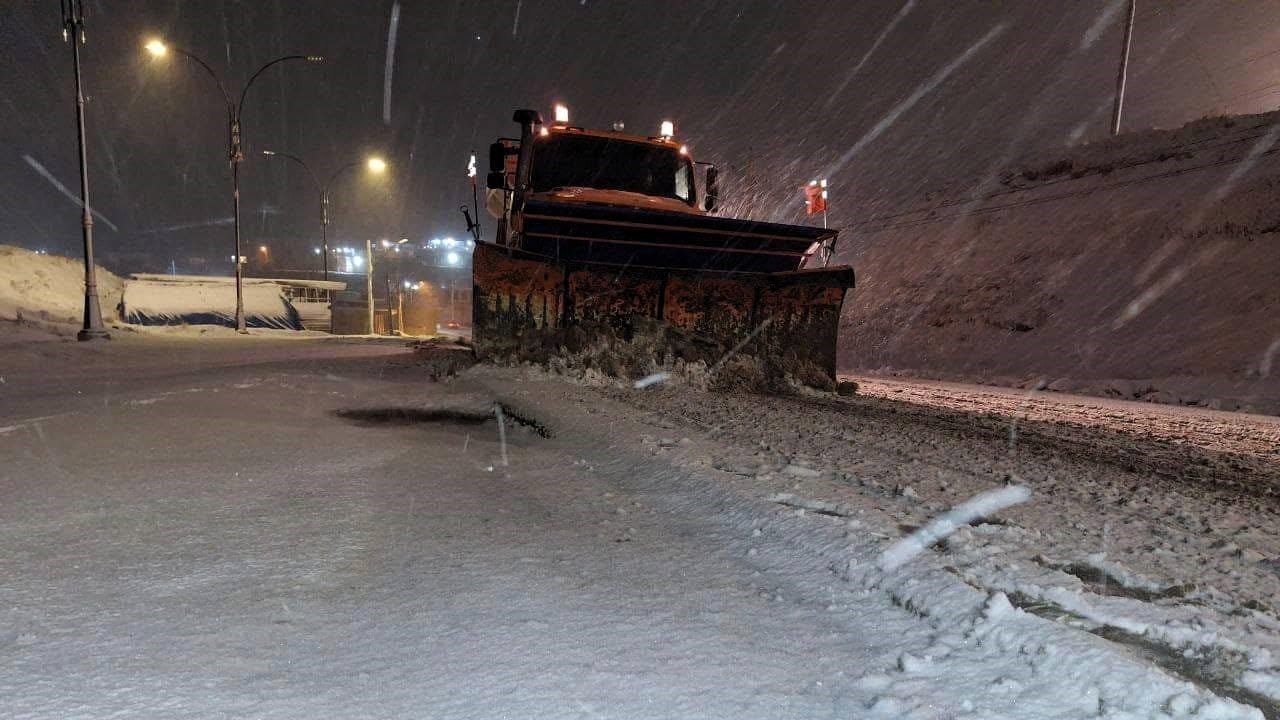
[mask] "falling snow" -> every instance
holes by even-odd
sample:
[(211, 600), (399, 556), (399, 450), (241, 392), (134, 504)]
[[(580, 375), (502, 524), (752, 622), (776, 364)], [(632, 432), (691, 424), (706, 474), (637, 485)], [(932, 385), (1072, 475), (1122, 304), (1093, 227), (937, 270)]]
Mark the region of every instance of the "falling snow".
[[(1280, 544), (1273, 501), (1280, 490), (1280, 252), (1280, 68), (1275, 4), (1188, 0), (1179, 3), (787, 2), (571, 2), (294, 3), (83, 2), (86, 132), (98, 289), (111, 343), (73, 343), (85, 311), (71, 51), (51, 3), (17, 0), (0, 11), (0, 300), (0, 578), (0, 716), (545, 717), (1280, 718)], [(670, 118), (691, 155), (721, 170), (720, 216), (838, 228), (834, 258), (857, 272), (840, 320), (841, 397), (797, 382), (746, 395), (744, 348), (785, 317), (766, 316), (735, 346), (681, 366), (568, 353), (544, 367), (476, 365), (459, 322), (435, 325), (460, 335), (446, 372), (406, 340), (296, 332), (297, 311), (262, 271), (347, 281), (349, 292), (310, 301), (351, 310), (366, 280), (435, 293), (433, 282), (388, 271), (402, 242), (462, 262), (460, 205), (479, 215), (482, 188), (461, 171), (477, 149), (515, 133), (512, 110), (570, 105), (575, 124), (651, 135)], [(238, 241), (228, 160), (228, 105), (264, 63), (302, 54), (327, 60), (271, 66), (243, 97)], [(1124, 25), (1137, 8), (1120, 137), (1110, 137)], [(240, 298), (227, 277), (235, 241), (256, 255)], [(821, 176), (831, 187), (830, 211), (808, 217), (801, 187)], [(224, 327), (239, 300), (266, 327), (242, 335)], [(285, 149), (335, 176), (262, 156)], [(160, 36), (179, 52), (152, 58), (141, 45)], [(350, 172), (376, 154), (385, 172)]]

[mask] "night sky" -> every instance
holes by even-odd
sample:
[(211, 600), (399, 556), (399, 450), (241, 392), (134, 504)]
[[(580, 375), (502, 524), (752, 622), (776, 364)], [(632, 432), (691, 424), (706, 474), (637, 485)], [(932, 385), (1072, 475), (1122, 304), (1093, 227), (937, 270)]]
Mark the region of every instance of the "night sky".
[[(365, 238), (463, 235), (458, 205), (470, 198), (464, 170), (470, 150), (484, 152), (494, 137), (516, 133), (512, 109), (568, 103), (575, 124), (606, 127), (620, 119), (638, 133), (653, 133), (662, 118), (673, 118), (696, 158), (721, 164), (727, 214), (801, 222), (799, 186), (816, 175), (831, 175), (833, 225), (896, 209), (944, 181), (991, 175), (1019, 159), (1107, 136), (1126, 0), (864, 0), (858, 1), (648, 0), (86, 0), (88, 40), (84, 56), (93, 206), (108, 221), (97, 224), (99, 252), (109, 259), (139, 252), (156, 259), (230, 254), (230, 198), (224, 103), (209, 77), (179, 56), (156, 62), (141, 47), (157, 35), (204, 58), (237, 90), (255, 68), (281, 54), (324, 54), (324, 65), (286, 64), (272, 69), (253, 86), (245, 106), (244, 223), (246, 242), (305, 248), (318, 244), (318, 199), (299, 167), (259, 155), (266, 148), (301, 155), (322, 175), (371, 151), (385, 155), (393, 171), (379, 182), (353, 173), (335, 185), (331, 245), (356, 244)], [(77, 186), (71, 61), (56, 0), (4, 0), (0, 5), (0, 242), (76, 255), (80, 243), (77, 209), (35, 165), (74, 192)], [(1125, 128), (1170, 127), (1210, 114), (1259, 112), (1280, 106), (1280, 3), (1261, 0), (1139, 0)], [(388, 36), (397, 13), (388, 123), (384, 117)]]

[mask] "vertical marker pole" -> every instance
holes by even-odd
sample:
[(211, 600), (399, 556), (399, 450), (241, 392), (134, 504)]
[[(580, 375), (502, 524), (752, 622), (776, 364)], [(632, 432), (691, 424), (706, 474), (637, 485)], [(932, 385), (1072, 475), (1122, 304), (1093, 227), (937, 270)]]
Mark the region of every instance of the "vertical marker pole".
[[(828, 182), (824, 177), (820, 182), (823, 205), (823, 228), (828, 230), (828, 207), (829, 203)], [(823, 261), (823, 267), (828, 267), (833, 249), (828, 245), (822, 249)]]
[(820, 181), (821, 193), (821, 197), (823, 201), (823, 228), (828, 230), (828, 201), (829, 197), (828, 192), (828, 182), (825, 178)]
[(498, 425), (501, 453), (502, 466), (509, 466), (506, 442), (505, 423), (503, 411), (501, 405), (495, 405), (494, 410)]

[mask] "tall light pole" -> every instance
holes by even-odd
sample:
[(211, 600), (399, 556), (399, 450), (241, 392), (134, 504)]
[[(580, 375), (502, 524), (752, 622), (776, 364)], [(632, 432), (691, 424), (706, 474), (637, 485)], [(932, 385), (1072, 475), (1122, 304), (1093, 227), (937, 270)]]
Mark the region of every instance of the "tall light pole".
[(372, 250), (372, 243), (371, 239), (366, 239), (365, 244), (366, 266), (367, 317), (369, 333), (371, 335), (375, 334), (375, 308), (373, 292), (373, 270), (374, 268)]
[(229, 161), (232, 175), (234, 219), (235, 251), (233, 258), (235, 276), (236, 302), (235, 325), (238, 332), (247, 333), (243, 302), (243, 267), (245, 259), (242, 253), (240, 226), (240, 202), (239, 165), (244, 160), (241, 145), (241, 122), (243, 105), (248, 91), (256, 79), (267, 69), (279, 63), (292, 60), (300, 60), (310, 62), (322, 62), (323, 58), (318, 56), (298, 55), (283, 56), (267, 63), (254, 72), (241, 90), (238, 101), (230, 94), (218, 74), (205, 62), (195, 55), (181, 48), (169, 46), (160, 40), (152, 40), (144, 46), (156, 58), (164, 57), (171, 51), (190, 59), (206, 71), (213, 79), (221, 92), (227, 108), (229, 143)]
[(103, 325), (97, 288), (93, 243), (93, 223), (89, 200), (85, 113), (85, 102), (81, 74), (80, 46), (85, 42), (83, 0), (62, 0), (64, 39), (70, 43), (72, 50), (76, 99), (76, 114), (78, 134), (79, 168), (81, 184), (82, 226), (83, 251), (85, 268), (83, 325), (76, 338), (81, 341), (111, 338)]
[(262, 150), (263, 155), (288, 159), (302, 166), (316, 187), (320, 195), (322, 218), (322, 235), (323, 279), (328, 281), (328, 260), (329, 250), (327, 242), (327, 228), (329, 221), (330, 188), (341, 174), (360, 165), (364, 164), (371, 173), (380, 174), (386, 171), (386, 162), (379, 157), (371, 157), (364, 161), (358, 161), (350, 163), (341, 167), (329, 176), (328, 180), (322, 183), (318, 177), (302, 159), (294, 155), (268, 150)]
[(1117, 79), (1113, 111), (1111, 133), (1114, 137), (1120, 133), (1123, 102), (1127, 80), (1127, 71), (1131, 49), (1136, 9), (1136, 0), (1129, 0), (1129, 10), (1127, 15), (1121, 59)]

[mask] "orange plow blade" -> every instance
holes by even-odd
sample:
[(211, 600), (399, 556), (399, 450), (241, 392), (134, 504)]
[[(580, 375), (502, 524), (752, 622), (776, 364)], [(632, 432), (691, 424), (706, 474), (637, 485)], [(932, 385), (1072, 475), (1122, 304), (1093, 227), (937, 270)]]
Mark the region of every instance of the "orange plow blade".
[(700, 363), (715, 373), (739, 373), (747, 365), (809, 385), (829, 389), (835, 386), (837, 329), (846, 291), (854, 285), (853, 269), (846, 267), (767, 273), (732, 273), (677, 269), (612, 267), (562, 262), (482, 242), (476, 247), (473, 259), (473, 343), (480, 358), (544, 363), (564, 355), (583, 357), (606, 373), (634, 379), (682, 363)]

